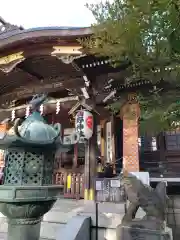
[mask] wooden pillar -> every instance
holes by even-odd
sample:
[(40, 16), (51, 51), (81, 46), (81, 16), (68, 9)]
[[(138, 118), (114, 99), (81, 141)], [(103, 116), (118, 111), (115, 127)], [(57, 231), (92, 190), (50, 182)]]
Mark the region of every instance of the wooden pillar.
[(115, 146), (115, 118), (113, 114), (111, 117), (111, 147), (112, 145), (111, 149), (112, 153), (112, 159), (113, 171), (114, 175), (116, 172), (116, 161)]
[(115, 141), (116, 163), (116, 173), (120, 173), (122, 170), (123, 158), (122, 160), (123, 156), (123, 122), (122, 120), (118, 115), (115, 120), (115, 135), (116, 133), (115, 140), (117, 141)]
[(85, 159), (84, 174), (84, 200), (89, 200), (89, 196), (90, 182), (90, 153), (89, 144), (89, 140), (85, 142)]
[[(59, 164), (59, 170), (62, 166), (62, 162), (64, 157), (65, 159), (66, 154), (62, 153), (59, 154), (58, 166)], [(61, 126), (61, 136), (60, 136), (63, 140), (64, 136), (64, 129), (62, 125)], [(57, 168), (57, 170), (58, 170), (58, 169)]]
[(90, 170), (90, 187), (89, 196), (89, 200), (95, 200), (95, 180), (97, 173), (97, 150), (96, 152), (97, 148), (97, 117), (95, 113), (93, 114), (94, 120), (94, 127), (93, 134), (89, 141), (89, 148)]
[(100, 145), (101, 149), (101, 156), (104, 164), (105, 150), (105, 126), (106, 120), (102, 120), (100, 121), (101, 133), (101, 141)]
[(163, 162), (165, 159), (166, 144), (165, 143), (165, 135), (164, 137), (165, 133), (163, 132), (162, 132), (158, 134), (157, 139), (157, 145), (159, 152), (160, 156), (159, 154), (160, 160), (161, 161)]
[(74, 146), (74, 150), (73, 163), (73, 168), (77, 168), (78, 162), (78, 144), (75, 144)]
[(121, 115), (123, 122), (123, 169), (124, 169), (129, 172), (134, 172), (139, 171), (139, 159), (138, 138), (138, 121), (140, 113), (140, 110), (139, 105), (137, 101), (137, 97), (136, 94), (129, 94), (128, 96), (128, 100), (124, 105), (121, 110)]

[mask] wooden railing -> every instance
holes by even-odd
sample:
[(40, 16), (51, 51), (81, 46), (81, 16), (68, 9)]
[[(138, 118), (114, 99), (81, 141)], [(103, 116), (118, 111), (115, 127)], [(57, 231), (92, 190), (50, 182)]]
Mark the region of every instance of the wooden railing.
[(54, 178), (54, 183), (58, 185), (64, 185), (64, 197), (67, 198), (79, 199), (84, 197), (84, 175), (80, 173), (70, 173), (60, 172), (56, 172)]

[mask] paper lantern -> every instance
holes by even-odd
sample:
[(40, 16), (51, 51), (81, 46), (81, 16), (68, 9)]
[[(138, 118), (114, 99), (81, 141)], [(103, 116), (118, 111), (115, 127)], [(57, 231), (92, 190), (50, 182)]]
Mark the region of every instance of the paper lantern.
[(94, 124), (93, 117), (92, 113), (86, 110), (82, 110), (80, 111), (76, 114), (75, 121), (75, 126), (76, 130), (80, 135), (81, 138), (88, 139), (92, 137)]

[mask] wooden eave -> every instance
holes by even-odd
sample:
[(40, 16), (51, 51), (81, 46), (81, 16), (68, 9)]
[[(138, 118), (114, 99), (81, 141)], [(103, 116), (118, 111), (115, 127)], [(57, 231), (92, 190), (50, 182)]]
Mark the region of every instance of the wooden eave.
[(62, 41), (66, 44), (71, 43), (72, 45), (72, 42), (77, 43), (77, 39), (84, 37), (90, 36), (92, 33), (92, 31), (90, 27), (84, 28), (70, 28), (64, 29), (59, 27), (53, 28), (54, 27), (50, 27), (48, 28), (38, 28), (26, 30), (22, 30), (10, 31), (9, 32), (0, 34), (0, 54), (2, 55), (5, 53), (12, 52), (14, 48), (19, 48), (17, 47), (25, 46), (31, 44), (41, 44), (45, 42), (50, 44), (54, 43), (58, 44)]
[[(21, 99), (27, 99), (35, 93), (48, 92), (54, 93), (59, 92), (60, 96), (67, 96), (67, 92), (66, 88), (76, 90), (76, 85), (80, 86), (84, 84), (83, 76), (83, 72), (76, 69), (71, 64), (66, 64), (59, 60), (56, 55), (52, 55), (56, 46), (68, 48), (76, 46), (81, 49), (78, 38), (88, 36), (93, 33), (90, 28), (63, 28), (59, 27), (39, 28), (25, 30), (9, 24), (0, 18), (0, 22), (5, 26), (5, 31), (1, 32), (1, 25), (0, 28), (0, 68), (4, 71), (0, 71), (0, 105), (6, 108), (11, 101)], [(20, 59), (13, 61), (9, 61), (13, 54), (21, 54)], [(67, 54), (63, 52), (58, 55), (59, 56), (63, 55), (67, 56), (72, 55), (67, 52)], [(75, 54), (76, 58), (82, 54), (80, 50), (79, 54)]]

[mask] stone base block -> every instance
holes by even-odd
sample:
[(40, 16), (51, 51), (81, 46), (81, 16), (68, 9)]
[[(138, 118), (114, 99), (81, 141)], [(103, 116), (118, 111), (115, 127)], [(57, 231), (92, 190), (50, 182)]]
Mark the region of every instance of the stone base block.
[(172, 233), (171, 229), (168, 228), (164, 231), (151, 230), (149, 229), (132, 227), (124, 226), (119, 226), (117, 229), (117, 240), (173, 240), (172, 235)]

